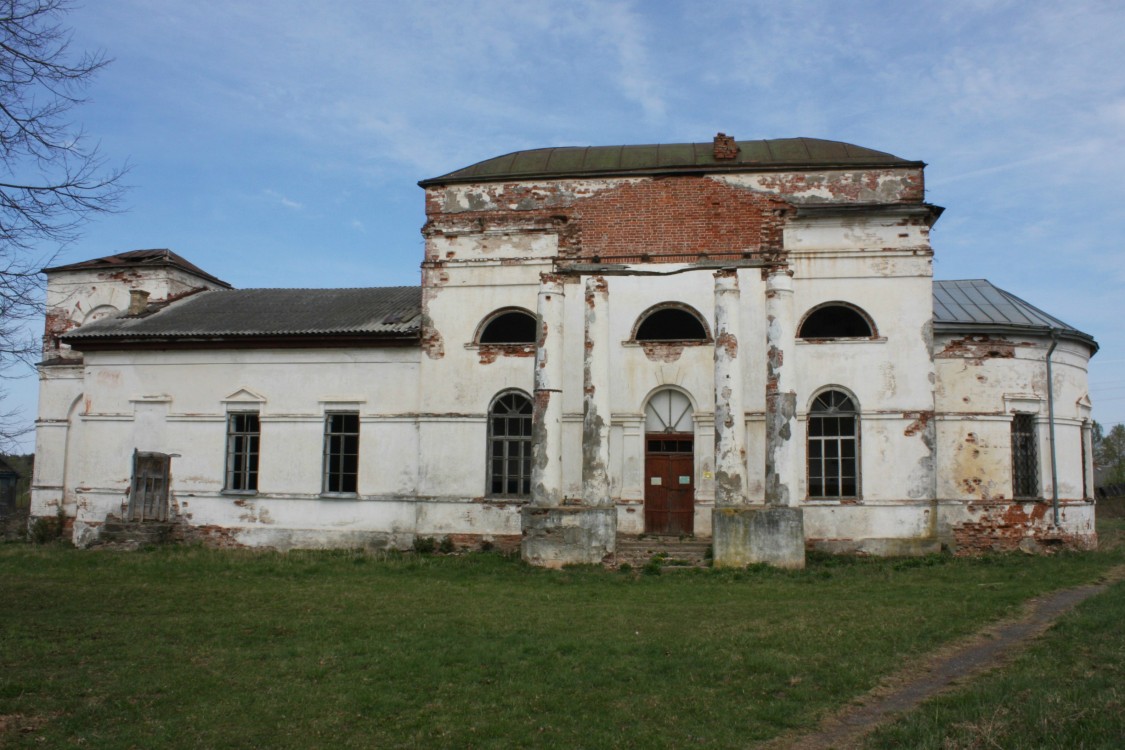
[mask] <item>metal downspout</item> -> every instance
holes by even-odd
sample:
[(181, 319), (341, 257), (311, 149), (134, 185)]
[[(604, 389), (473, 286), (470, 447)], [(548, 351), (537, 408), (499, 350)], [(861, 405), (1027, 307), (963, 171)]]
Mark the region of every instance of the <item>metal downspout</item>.
[(1046, 359), (1049, 433), (1050, 449), (1052, 492), (1053, 524), (1057, 529), (1059, 525), (1059, 496), (1058, 492), (1054, 405), (1053, 390), (1052, 361), (1051, 357), (1058, 343), (1058, 329), (1051, 329), (1052, 342), (1047, 352)]

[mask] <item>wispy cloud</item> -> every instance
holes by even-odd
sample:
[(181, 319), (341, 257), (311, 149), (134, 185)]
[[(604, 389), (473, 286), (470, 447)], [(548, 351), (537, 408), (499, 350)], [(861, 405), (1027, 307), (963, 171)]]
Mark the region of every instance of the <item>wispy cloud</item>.
[(258, 242), (303, 270), (311, 247), (340, 258), (300, 282), (333, 285), (337, 268), (371, 269), (371, 245), (379, 246), (378, 284), (397, 267), (408, 284), (420, 256), (421, 199), (415, 181), (518, 149), (544, 146), (707, 140), (719, 129), (743, 138), (807, 135), (848, 141), (928, 162), (928, 198), (950, 209), (934, 229), (935, 267), (946, 278), (985, 276), (1097, 335), (1107, 360), (1122, 359), (1125, 332), (1119, 330), (1125, 203), (1125, 66), (1118, 65), (1125, 8), (1118, 0), (968, 0), (956, 3), (879, 0), (845, 5), (814, 0), (751, 3), (743, 0), (515, 0), (396, 3), (341, 0), (312, 7), (303, 0), (272, 0), (266, 13), (258, 0), (157, 4), (147, 0), (99, 0), (75, 11), (76, 48), (104, 48), (116, 61), (95, 81), (92, 103), (78, 112), (108, 154), (136, 163), (130, 213), (104, 219), (90, 230), (90, 242), (109, 251), (152, 243), (173, 245), (222, 277), (226, 247)]
[(288, 209), (300, 211), (306, 207), (301, 203), (289, 198), (271, 189), (264, 189), (263, 194), (272, 201)]

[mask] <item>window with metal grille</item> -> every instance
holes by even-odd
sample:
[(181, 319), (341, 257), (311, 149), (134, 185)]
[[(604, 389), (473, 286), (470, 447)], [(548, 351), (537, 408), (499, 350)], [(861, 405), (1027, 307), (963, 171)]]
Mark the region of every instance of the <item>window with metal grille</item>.
[(489, 412), (488, 442), (489, 478), (489, 495), (525, 496), (530, 495), (531, 457), (532, 401), (521, 393), (507, 393), (495, 399)]
[(845, 394), (839, 391), (829, 390), (817, 396), (810, 410), (807, 427), (808, 492), (809, 498), (826, 498), (857, 497), (859, 472), (858, 455), (858, 415), (852, 400)]
[(324, 492), (331, 494), (355, 494), (357, 490), (359, 447), (359, 414), (354, 412), (331, 412), (326, 414), (324, 448)]
[(224, 490), (232, 492), (255, 492), (258, 487), (258, 466), (260, 433), (258, 412), (233, 412), (228, 414), (227, 428), (226, 478)]
[(1013, 416), (1011, 427), (1013, 482), (1014, 497), (1022, 498), (1034, 498), (1039, 496), (1039, 484), (1038, 479), (1039, 469), (1035, 422), (1032, 414), (1017, 414)]
[(1090, 425), (1084, 421), (1080, 434), (1081, 457), (1083, 496), (1084, 499), (1090, 499), (1088, 476), (1087, 471), (1087, 441), (1090, 437)]

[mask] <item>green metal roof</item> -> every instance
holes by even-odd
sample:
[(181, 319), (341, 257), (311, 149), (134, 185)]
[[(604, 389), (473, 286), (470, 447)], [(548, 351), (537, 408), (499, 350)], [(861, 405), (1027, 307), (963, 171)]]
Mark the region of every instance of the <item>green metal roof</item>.
[(713, 142), (695, 143), (582, 147), (554, 147), (519, 151), (486, 160), (441, 176), (419, 181), (422, 187), (454, 183), (486, 182), (544, 178), (639, 175), (684, 172), (749, 172), (787, 169), (881, 167), (922, 167), (924, 162), (906, 160), (890, 154), (842, 142), (810, 138), (737, 141), (739, 151), (734, 159), (715, 160)]
[(1099, 348), (1091, 335), (1081, 331), (984, 279), (963, 280), (933, 280), (934, 325), (937, 332), (971, 332), (1007, 334), (1032, 333), (1049, 335), (1053, 332), (1062, 337), (1081, 341), (1091, 346), (1093, 353)]

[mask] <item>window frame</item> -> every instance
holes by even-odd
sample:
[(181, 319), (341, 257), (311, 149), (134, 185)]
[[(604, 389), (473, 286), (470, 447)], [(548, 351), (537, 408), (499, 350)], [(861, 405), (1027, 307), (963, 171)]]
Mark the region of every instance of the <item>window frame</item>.
[[(498, 394), (490, 404), (487, 416), (487, 435), (486, 496), (514, 499), (529, 499), (531, 492), (531, 466), (532, 440), (531, 436), (534, 401), (521, 390), (507, 390)], [(499, 407), (506, 406), (505, 402), (516, 398), (523, 402), (518, 411), (497, 412)], [(496, 434), (496, 419), (505, 419), (505, 435)], [(512, 435), (509, 427), (517, 419), (519, 435)], [(509, 471), (513, 460), (517, 461), (516, 477), (512, 477)], [(517, 484), (517, 492), (506, 491), (513, 479)], [(519, 455), (513, 458), (510, 450), (517, 447)], [(501, 448), (502, 456), (496, 456), (497, 447)], [(501, 491), (495, 490), (498, 480)]]
[[(847, 390), (837, 387), (829, 387), (819, 390), (812, 400), (806, 416), (805, 432), (806, 466), (806, 499), (815, 502), (827, 502), (856, 501), (862, 499), (861, 432), (861, 413), (855, 397)], [(851, 434), (844, 434), (840, 421), (836, 422), (836, 434), (831, 434), (826, 425), (816, 427), (822, 420), (851, 417)], [(834, 402), (823, 410), (817, 408), (823, 399), (833, 394), (843, 397), (849, 406), (849, 410), (840, 410)], [(838, 464), (834, 479), (838, 493), (829, 493), (829, 478), (828, 465), (831, 460)], [(851, 479), (854, 485), (854, 493), (843, 493), (846, 479)], [(814, 476), (814, 465), (819, 462), (819, 476)], [(851, 456), (845, 456), (845, 446), (850, 446)], [(851, 476), (847, 476), (845, 470), (850, 461)], [(819, 482), (819, 492), (813, 492)], [(829, 451), (830, 444), (835, 451)], [(817, 450), (812, 450), (815, 443)]]
[[(325, 412), (322, 460), (322, 495), (332, 497), (354, 497), (358, 495), (358, 487), (360, 448), (360, 419), (359, 412), (355, 410), (332, 410)], [(340, 418), (354, 418), (354, 430), (342, 429), (347, 426), (342, 424), (341, 429), (334, 429), (333, 420)], [(349, 437), (354, 439), (354, 451), (347, 451)], [(354, 458), (353, 465), (349, 471), (346, 465), (348, 455)], [(342, 489), (350, 484), (351, 489)]]
[[(232, 410), (227, 412), (226, 431), (226, 453), (224, 475), (224, 494), (252, 495), (258, 492), (261, 432), (260, 413), (255, 410)], [(253, 429), (236, 429), (236, 420), (252, 417), (254, 422)], [(235, 468), (236, 458), (240, 458), (244, 463), (243, 468)], [(253, 486), (236, 486), (245, 483)], [(236, 481), (240, 476), (242, 481)], [(240, 438), (244, 439), (240, 445)]]

